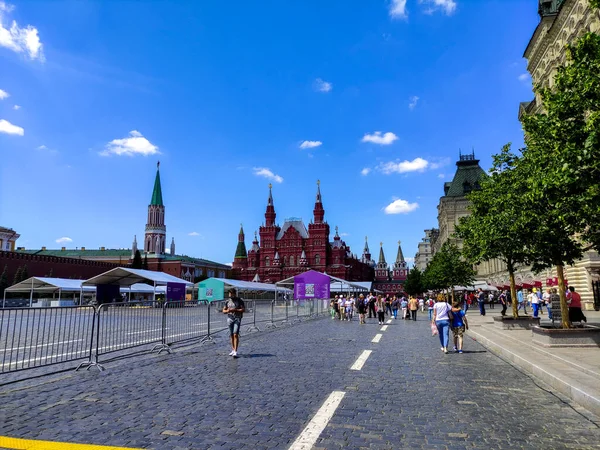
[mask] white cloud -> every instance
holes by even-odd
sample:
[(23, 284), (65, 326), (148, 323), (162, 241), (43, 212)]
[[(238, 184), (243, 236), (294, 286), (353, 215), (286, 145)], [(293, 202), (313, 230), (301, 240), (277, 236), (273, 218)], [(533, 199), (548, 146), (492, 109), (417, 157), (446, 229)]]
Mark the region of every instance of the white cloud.
[(406, 214), (411, 212), (415, 210), (419, 207), (418, 203), (409, 203), (408, 201), (400, 199), (396, 199), (384, 208), (384, 212), (389, 215), (394, 214)]
[(140, 155), (147, 156), (160, 153), (158, 147), (149, 142), (142, 134), (135, 130), (134, 130), (129, 133), (129, 137), (121, 139), (115, 139), (108, 143), (105, 149), (99, 154), (103, 156), (108, 156), (112, 154), (120, 156), (124, 155), (129, 156)]
[(391, 0), (389, 11), (390, 16), (395, 19), (406, 19), (408, 15), (408, 12), (406, 8), (406, 0)]
[(300, 144), (299, 148), (304, 149), (310, 148), (314, 148), (318, 147), (322, 145), (322, 142), (320, 141), (311, 141), (305, 140)]
[(361, 170), (361, 175), (366, 176), (370, 173), (372, 169), (367, 167)]
[(383, 135), (381, 131), (377, 131), (372, 134), (365, 134), (360, 142), (370, 142), (375, 144), (384, 145), (390, 145), (399, 138), (395, 134), (391, 132), (387, 132)]
[(253, 168), (254, 174), (254, 175), (263, 177), (268, 179), (277, 183), (281, 183), (283, 182), (283, 178), (282, 177), (278, 175), (273, 173), (270, 169), (266, 168), (262, 168), (257, 167)]
[(14, 105), (13, 108), (14, 110), (18, 110), (22, 108), (21, 107), (20, 105)]
[(429, 169), (435, 170), (450, 164), (450, 158), (445, 157), (447, 158), (439, 158), (434, 162), (430, 162)]
[(518, 80), (522, 82), (528, 82), (530, 81), (530, 77), (529, 73), (524, 73), (518, 76)]
[(5, 47), (17, 53), (23, 53), (28, 55), (31, 60), (37, 59), (43, 62), (45, 59), (43, 51), (43, 45), (40, 40), (37, 29), (31, 25), (22, 28), (18, 26), (17, 22), (13, 19), (9, 27), (9, 21), (8, 17), (14, 8), (14, 6), (0, 0), (0, 47)]
[(443, 173), (439, 173), (441, 174), (438, 174), (438, 178), (441, 179), (443, 179), (447, 176)]
[(430, 164), (428, 161), (422, 158), (418, 157), (411, 161), (406, 160), (404, 161), (393, 161), (385, 163), (380, 164), (378, 168), (381, 172), (387, 175), (394, 173), (402, 173), (413, 172), (417, 171), (421, 172), (428, 168)]
[(351, 235), (348, 233), (339, 233), (339, 236), (342, 237), (347, 237)]
[(71, 238), (67, 237), (62, 237), (58, 239), (57, 238), (55, 242), (61, 244), (66, 243), (70, 243), (74, 241)]
[(420, 98), (417, 96), (411, 96), (410, 99), (409, 105), (408, 105), (410, 110), (412, 110), (416, 107), (418, 102)]
[(0, 133), (4, 133), (9, 134), (23, 136), (24, 134), (24, 129), (21, 127), (14, 125), (6, 120), (2, 119), (0, 119)]
[(41, 145), (36, 148), (38, 150), (47, 150), (47, 146), (45, 145)]
[(200, 233), (194, 231), (187, 234), (190, 236), (200, 236)]
[(1, 89), (0, 90), (0, 100), (2, 100), (7, 98), (11, 95), (9, 93)]
[(457, 5), (456, 0), (419, 0), (419, 3), (422, 4), (429, 6), (428, 7), (425, 12), (430, 14), (438, 10), (442, 10), (446, 15), (451, 15), (455, 12)]
[(330, 82), (325, 81), (321, 78), (317, 78), (314, 83), (314, 89), (317, 91), (326, 93), (331, 91), (333, 87), (332, 83)]

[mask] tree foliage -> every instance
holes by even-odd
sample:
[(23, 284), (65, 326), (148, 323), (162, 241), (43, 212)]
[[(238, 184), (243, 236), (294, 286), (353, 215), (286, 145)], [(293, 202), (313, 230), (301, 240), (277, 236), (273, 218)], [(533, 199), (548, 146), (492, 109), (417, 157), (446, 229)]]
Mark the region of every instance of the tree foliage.
[(3, 271), (0, 275), (0, 295), (3, 295), (4, 291), (8, 286), (9, 288), (8, 277), (8, 267), (6, 264)]
[(450, 242), (446, 242), (439, 251), (435, 253), (423, 274), (424, 284), (427, 289), (451, 289), (457, 285), (471, 285), (475, 279), (475, 271), (471, 263), (463, 259), (461, 252), (456, 245)]
[(542, 100), (544, 112), (523, 117), (526, 145), (520, 165), (523, 172), (527, 174), (527, 189), (523, 194), (528, 209), (537, 218), (532, 240), (528, 243), (534, 271), (556, 266), (559, 282), (563, 327), (569, 327), (563, 269), (581, 258), (586, 248), (600, 250), (600, 234), (597, 225), (600, 221), (600, 36), (589, 32), (574, 44), (566, 47), (567, 65), (558, 68), (551, 87), (536, 86), (536, 91)]
[(407, 294), (411, 296), (415, 296), (423, 292), (424, 290), (422, 276), (422, 272), (417, 267), (413, 267), (408, 273), (404, 285), (404, 289)]
[(148, 263), (147, 254), (145, 254), (144, 257), (142, 265), (142, 269), (147, 270), (148, 270)]
[(23, 269), (20, 265), (17, 269), (17, 270), (14, 275), (13, 282), (12, 284), (14, 285), (18, 283), (23, 280), (22, 275)]
[(140, 251), (138, 250), (136, 250), (134, 256), (131, 266), (132, 268), (137, 269), (142, 269), (143, 267), (143, 262)]
[[(474, 263), (498, 259), (506, 265), (510, 280), (512, 297), (516, 298), (514, 274), (519, 265), (526, 264), (531, 260), (527, 244), (533, 237), (532, 230), (535, 226), (536, 218), (527, 207), (523, 193), (527, 176), (520, 171), (521, 158), (512, 152), (510, 144), (506, 144), (499, 154), (493, 155), (493, 164), (489, 177), (481, 181), (481, 189), (471, 192), (468, 196), (471, 215), (461, 218), (455, 232), (463, 241), (463, 255), (470, 261)], [(513, 302), (513, 316), (518, 317), (517, 303)]]

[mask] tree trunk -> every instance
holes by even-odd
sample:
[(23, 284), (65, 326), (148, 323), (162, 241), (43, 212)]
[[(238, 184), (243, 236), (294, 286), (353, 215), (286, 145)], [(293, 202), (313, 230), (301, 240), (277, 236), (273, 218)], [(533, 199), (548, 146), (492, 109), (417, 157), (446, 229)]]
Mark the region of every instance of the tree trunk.
[(454, 293), (454, 289), (452, 287), (451, 292), (451, 296), (452, 300), (451, 304), (454, 305), (455, 299)]
[(510, 289), (511, 295), (511, 305), (513, 317), (515, 320), (518, 316), (518, 302), (516, 290), (516, 286), (514, 273), (514, 269), (509, 268)]
[(558, 284), (560, 300), (561, 314), (561, 320), (562, 328), (565, 329), (571, 328), (571, 324), (569, 320), (568, 307), (567, 303), (566, 294), (564, 275), (564, 269), (562, 265), (556, 265), (557, 272)]

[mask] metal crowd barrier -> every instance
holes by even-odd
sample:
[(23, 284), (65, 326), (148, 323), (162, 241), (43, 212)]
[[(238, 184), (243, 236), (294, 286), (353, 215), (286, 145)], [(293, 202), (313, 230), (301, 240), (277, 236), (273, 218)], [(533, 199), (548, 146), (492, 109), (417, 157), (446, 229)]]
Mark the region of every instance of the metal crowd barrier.
[[(61, 363), (83, 360), (75, 369), (95, 367), (104, 370), (99, 360), (107, 355), (126, 356), (134, 349), (154, 344), (151, 351), (171, 351), (173, 344), (195, 341), (214, 342), (213, 336), (228, 329), (227, 315), (222, 313), (225, 301), (206, 303), (195, 301), (170, 301), (166, 302), (136, 302), (112, 303), (93, 306), (26, 308), (10, 308), (0, 310), (0, 374)], [(284, 301), (254, 300), (245, 301), (246, 311), (242, 324), (247, 332), (284, 325), (293, 321), (301, 321), (328, 313), (329, 300), (315, 300), (301, 301), (288, 300)]]
[(90, 346), (94, 336), (96, 313), (94, 307), (55, 307), (0, 309), (0, 373), (14, 372), (27, 369), (80, 360), (90, 356)]

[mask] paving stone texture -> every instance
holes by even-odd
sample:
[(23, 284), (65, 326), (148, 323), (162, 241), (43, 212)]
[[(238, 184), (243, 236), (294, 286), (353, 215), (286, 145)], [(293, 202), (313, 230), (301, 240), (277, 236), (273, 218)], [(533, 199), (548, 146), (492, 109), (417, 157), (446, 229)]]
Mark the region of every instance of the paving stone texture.
[[(106, 372), (86, 371), (17, 387), (3, 386), (0, 390), (0, 435), (24, 438), (161, 449), (281, 449), (290, 446), (333, 390), (347, 393), (314, 447), (318, 449), (502, 449), (506, 448), (547, 449), (581, 449), (600, 448), (600, 421), (587, 418), (545, 387), (467, 338), (464, 354), (442, 354), (437, 337), (432, 337), (428, 321), (421, 314), (417, 322), (395, 320), (383, 333), (373, 318), (366, 326), (324, 318), (242, 337), (239, 358), (227, 357), (230, 350), (224, 335), (215, 345), (207, 344), (135, 360), (122, 360), (108, 366)], [(363, 350), (373, 350), (361, 371), (348, 370)], [(377, 332), (384, 335), (379, 343), (370, 342)]]

